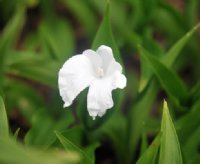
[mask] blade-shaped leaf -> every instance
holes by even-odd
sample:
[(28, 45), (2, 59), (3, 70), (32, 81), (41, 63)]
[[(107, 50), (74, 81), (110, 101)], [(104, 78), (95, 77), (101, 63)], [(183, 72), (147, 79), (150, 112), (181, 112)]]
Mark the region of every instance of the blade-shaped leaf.
[(185, 19), (185, 20), (189, 26), (193, 26), (196, 22), (197, 21), (196, 18), (197, 13), (198, 15), (198, 11), (199, 1), (197, 0), (193, 0), (195, 1), (187, 1), (186, 3), (185, 14), (186, 12)]
[(74, 163), (78, 163), (80, 159), (78, 153), (72, 152), (71, 151), (67, 152), (51, 150), (52, 151), (44, 151), (28, 148), (30, 147), (24, 147), (20, 144), (10, 139), (4, 139), (0, 138), (0, 148), (1, 146), (0, 153), (0, 163), (4, 164), (8, 163), (17, 164), (55, 164)]
[(0, 39), (0, 88), (2, 87), (3, 77), (5, 61), (7, 56), (6, 54), (8, 53), (16, 40), (17, 36), (18, 35), (23, 23), (24, 23), (24, 18), (25, 8), (21, 6), (16, 12), (12, 19), (10, 20), (6, 26)]
[(119, 51), (116, 44), (114, 39), (113, 37), (110, 21), (109, 6), (109, 2), (107, 5), (107, 8), (102, 22), (99, 28), (92, 45), (92, 49), (96, 50), (100, 45), (106, 45), (112, 48), (114, 55), (117, 60), (121, 62), (120, 52)]
[(196, 85), (190, 90), (189, 97), (191, 104), (193, 104), (199, 100), (200, 96), (200, 81), (198, 81)]
[(94, 33), (96, 28), (97, 23), (96, 20), (95, 15), (91, 9), (84, 1), (80, 0), (75, 0), (77, 1), (71, 0), (63, 0), (63, 1), (66, 6), (77, 18), (85, 28), (88, 33), (89, 35), (90, 33), (90, 35)]
[(82, 157), (82, 162), (85, 163), (92, 164), (94, 163), (94, 159), (92, 159), (90, 154), (91, 154), (89, 150), (89, 155), (80, 148), (72, 143), (72, 142), (65, 137), (60, 133), (57, 131), (55, 131), (55, 133), (57, 137), (67, 152), (68, 151), (74, 151), (79, 153)]
[[(200, 126), (197, 128), (191, 133), (190, 134), (187, 140), (184, 144), (182, 149), (183, 151), (184, 157), (185, 157), (184, 159), (185, 163), (192, 163), (191, 161), (195, 160), (196, 156), (200, 155), (199, 154), (198, 150), (200, 142)], [(195, 164), (194, 161), (193, 163)]]
[(162, 132), (160, 151), (159, 164), (182, 164), (182, 157), (179, 143), (177, 133), (176, 135), (176, 130), (174, 126), (171, 118), (169, 112), (166, 101), (164, 101), (163, 112), (161, 127), (161, 134)]
[[(199, 24), (194, 27), (182, 37), (167, 51), (165, 55), (160, 58), (162, 62), (165, 66), (169, 68), (173, 65), (175, 61), (181, 53), (180, 52), (188, 42), (191, 38), (195, 32), (196, 32), (200, 25), (200, 24)], [(152, 71), (151, 73), (148, 69), (148, 66), (145, 66), (146, 64), (142, 57), (141, 59), (142, 63), (142, 70), (142, 75), (140, 87), (139, 89), (140, 91), (144, 89), (149, 82), (152, 76)], [(150, 54), (148, 51), (149, 55), (153, 55), (152, 52)], [(139, 52), (142, 53), (144, 52), (140, 51), (140, 50), (139, 48)], [(143, 70), (144, 68), (147, 70)]]
[(145, 49), (140, 46), (139, 47), (140, 51), (142, 52), (141, 54), (152, 67), (155, 74), (159, 80), (161, 84), (170, 97), (177, 103), (178, 102), (184, 102), (186, 99), (187, 95), (187, 91), (185, 86), (179, 78), (174, 72), (167, 68), (167, 67), (154, 57), (148, 54), (148, 53)]
[[(40, 26), (40, 33), (43, 49), (46, 53), (47, 56), (51, 56), (54, 59), (59, 60), (62, 62), (72, 55), (74, 50), (74, 39), (73, 32), (69, 24), (65, 20), (58, 18), (55, 17), (51, 18), (51, 19), (43, 21)], [(55, 23), (56, 20), (56, 25)]]
[[(70, 111), (65, 111), (65, 115), (63, 111), (63, 115), (60, 119), (59, 117), (59, 121), (56, 121), (51, 118), (45, 110), (43, 112), (41, 108), (40, 111), (37, 112), (32, 119), (32, 127), (27, 134), (25, 138), (25, 141), (26, 145), (33, 145), (37, 147), (48, 148), (56, 139), (56, 137), (54, 133), (54, 130), (62, 130), (66, 128), (71, 122), (73, 118), (72, 117), (69, 112)], [(42, 127), (41, 125), (42, 123)]]
[(173, 45), (175, 46), (172, 46), (163, 58), (163, 60), (164, 64), (168, 67), (172, 67), (171, 66), (177, 58), (180, 52), (192, 36), (196, 30), (200, 27), (200, 24), (197, 24), (196, 26), (192, 28), (192, 29), (176, 42), (177, 43)]
[(2, 97), (0, 95), (0, 138), (7, 138), (9, 135), (9, 129), (7, 117), (6, 111)]
[(161, 136), (161, 134), (157, 135), (157, 136), (149, 147), (140, 158), (137, 162), (136, 164), (155, 164), (156, 155), (157, 155), (160, 144)]
[[(159, 28), (160, 29), (165, 32), (167, 39), (169, 40), (172, 38), (177, 38), (184, 33), (183, 18), (181, 14), (176, 10), (175, 9), (172, 5), (170, 5), (167, 3), (163, 3), (164, 1), (160, 3), (159, 2), (159, 7), (155, 8), (153, 11), (152, 18), (155, 22)], [(164, 19), (165, 21), (165, 23), (161, 23), (163, 22)]]
[(4, 55), (5, 57), (5, 53), (12, 47), (14, 42), (15, 42), (21, 28), (24, 22), (24, 18), (25, 8), (21, 6), (21, 7), (17, 9), (15, 15), (14, 13), (13, 17), (8, 23), (5, 28), (1, 37), (0, 44), (0, 62), (2, 59)]
[(147, 124), (147, 119), (149, 115), (150, 111), (156, 96), (158, 89), (157, 84), (155, 80), (152, 80), (146, 88), (140, 93), (139, 92), (138, 99), (134, 102), (133, 106), (128, 115), (128, 125), (129, 123), (128, 129), (129, 127), (128, 132), (129, 132), (128, 137), (129, 144), (128, 145), (129, 149), (129, 153), (131, 154), (136, 151), (136, 147), (139, 139), (145, 127), (145, 124)]
[(57, 85), (57, 76), (56, 76), (60, 66), (59, 62), (55, 62), (55, 61), (49, 58), (42, 57), (37, 55), (39, 54), (30, 51), (26, 51), (18, 52), (13, 51), (14, 56), (10, 61), (6, 63), (8, 66), (6, 70), (6, 73), (27, 78), (41, 83), (49, 86), (53, 88), (55, 88)]
[(99, 145), (97, 142), (96, 144), (92, 144), (85, 148), (84, 151), (87, 155), (87, 156), (91, 157), (90, 158), (93, 162), (94, 164), (95, 162), (95, 150)]
[(190, 138), (191, 134), (199, 127), (200, 121), (200, 101), (198, 101), (198, 102), (194, 104), (192, 108), (187, 112), (188, 113), (179, 118), (176, 122), (176, 126), (178, 129), (178, 134), (181, 136), (180, 141), (182, 143), (188, 142), (187, 141), (187, 139)]
[[(144, 37), (146, 37), (142, 40), (144, 40), (142, 44), (147, 50), (151, 52), (150, 56), (151, 55), (152, 55), (158, 58), (159, 60), (163, 55), (163, 53), (159, 45), (157, 45), (157, 44), (152, 37), (152, 31), (148, 30), (146, 30), (146, 33)], [(153, 74), (151, 68), (150, 70), (150, 66), (145, 59), (144, 60), (142, 56), (140, 57), (141, 69), (141, 73), (140, 82), (139, 91), (141, 91), (146, 87), (149, 82), (149, 81), (152, 77)], [(143, 52), (138, 52), (141, 53)]]
[(140, 151), (140, 155), (141, 155), (145, 152), (148, 147), (148, 141), (145, 127), (143, 133), (142, 131), (141, 140)]
[(16, 142), (20, 131), (20, 127), (19, 129), (18, 127), (13, 136), (13, 137), (15, 140)]

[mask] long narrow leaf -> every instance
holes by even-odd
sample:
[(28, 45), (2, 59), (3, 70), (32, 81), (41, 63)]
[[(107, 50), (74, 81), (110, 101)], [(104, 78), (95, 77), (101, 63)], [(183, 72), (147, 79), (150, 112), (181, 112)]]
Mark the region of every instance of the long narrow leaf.
[[(167, 51), (165, 55), (160, 58), (159, 57), (159, 61), (163, 61), (162, 62), (166, 67), (171, 68), (171, 67), (174, 63), (178, 57), (180, 54), (181, 56), (181, 51), (184, 47), (189, 41), (193, 35), (197, 30), (199, 28), (200, 24), (198, 24), (194, 27), (187, 33), (182, 37)], [(150, 80), (153, 74), (148, 69), (148, 67), (142, 57), (141, 59), (142, 63), (142, 67), (146, 68), (146, 70), (143, 70), (143, 68), (142, 69), (142, 76), (140, 84), (140, 88), (139, 89), (140, 91), (144, 89), (146, 87)], [(149, 52), (148, 51), (149, 55), (153, 55), (153, 54)], [(140, 51), (140, 50), (139, 48), (139, 52), (142, 53), (144, 52)], [(145, 71), (145, 75), (144, 73)], [(144, 66), (145, 65), (147, 66)]]
[(161, 129), (162, 134), (160, 151), (159, 164), (182, 164), (182, 157), (179, 143), (177, 134), (171, 118), (169, 112), (166, 101), (164, 101), (163, 112), (162, 120)]
[(169, 50), (163, 58), (163, 60), (164, 64), (168, 67), (172, 67), (171, 66), (177, 58), (180, 52), (186, 44), (191, 38), (195, 31), (197, 31), (197, 30), (200, 26), (200, 24), (197, 24), (196, 26), (192, 28), (192, 29), (176, 42), (176, 44), (174, 44), (174, 46), (169, 49)]
[(142, 53), (141, 52), (142, 57), (144, 57), (152, 67), (155, 74), (159, 80), (161, 84), (170, 97), (177, 102), (184, 102), (187, 96), (187, 91), (185, 86), (183, 83), (175, 73), (169, 69), (167, 67), (154, 57), (148, 54), (145, 49), (140, 46), (139, 47), (139, 48)]
[(136, 147), (139, 139), (145, 127), (145, 124), (147, 124), (147, 119), (149, 115), (151, 108), (155, 99), (156, 95), (158, 91), (157, 84), (155, 80), (152, 80), (146, 88), (140, 94), (139, 92), (138, 99), (134, 102), (133, 106), (128, 115), (128, 136), (127, 134), (129, 144), (128, 145), (128, 152), (131, 154), (136, 151)]
[(150, 146), (149, 147), (140, 158), (137, 162), (136, 164), (155, 164), (155, 161), (158, 150), (160, 145), (161, 135), (160, 133), (154, 140)]
[(29, 148), (28, 147), (24, 147), (20, 144), (10, 139), (4, 139), (0, 138), (0, 148), (1, 146), (0, 153), (0, 163), (3, 164), (11, 163), (14, 164), (55, 164), (74, 163), (78, 163), (79, 159), (80, 161), (79, 154), (74, 152), (69, 151), (69, 152), (58, 151), (53, 150), (45, 152), (45, 151), (38, 150)]
[(119, 51), (116, 44), (114, 39), (113, 37), (110, 21), (109, 6), (109, 2), (107, 5), (107, 8), (102, 22), (99, 28), (92, 45), (92, 49), (96, 50), (100, 45), (106, 45), (111, 47), (113, 51), (114, 55), (117, 60), (121, 62), (120, 52)]
[(90, 155), (86, 154), (86, 152), (85, 152), (77, 146), (72, 143), (71, 141), (66, 138), (60, 133), (57, 131), (55, 131), (55, 133), (57, 137), (67, 152), (68, 151), (74, 151), (79, 153), (82, 157), (82, 162), (85, 163), (90, 164), (94, 163), (94, 162)]
[(96, 28), (96, 24), (97, 24), (96, 20), (95, 15), (91, 9), (91, 8), (88, 7), (88, 5), (86, 5), (85, 1), (79, 0), (73, 1), (75, 0), (63, 0), (63, 1), (65, 5), (77, 18), (85, 28), (87, 33), (89, 34), (93, 34), (95, 32)]
[(6, 111), (2, 97), (0, 95), (0, 138), (7, 138), (9, 135), (9, 130), (7, 116)]
[(25, 11), (24, 7), (22, 7), (18, 9), (12, 19), (9, 21), (4, 30), (3, 33), (2, 37), (0, 39), (0, 88), (2, 87), (3, 79), (5, 61), (7, 56), (6, 55), (13, 45), (16, 40), (17, 37), (21, 28), (23, 23), (24, 23), (24, 11)]

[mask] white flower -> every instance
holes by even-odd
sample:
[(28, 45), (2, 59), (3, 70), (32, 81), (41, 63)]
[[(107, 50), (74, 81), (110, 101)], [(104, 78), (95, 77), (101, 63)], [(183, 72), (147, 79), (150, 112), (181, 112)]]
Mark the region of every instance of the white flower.
[(76, 55), (67, 60), (62, 67), (59, 72), (58, 82), (60, 94), (64, 102), (64, 107), (67, 107), (71, 105), (73, 101), (78, 95), (82, 91), (86, 88), (89, 87), (87, 98), (87, 108), (89, 115), (93, 117), (94, 120), (96, 116), (102, 116), (105, 114), (106, 110), (113, 107), (112, 90), (118, 88), (123, 89), (126, 85), (126, 77), (122, 73), (122, 68), (120, 64), (116, 62), (113, 56), (112, 49), (104, 45), (103, 45), (98, 48), (96, 52), (89, 49), (84, 51), (82, 54)]

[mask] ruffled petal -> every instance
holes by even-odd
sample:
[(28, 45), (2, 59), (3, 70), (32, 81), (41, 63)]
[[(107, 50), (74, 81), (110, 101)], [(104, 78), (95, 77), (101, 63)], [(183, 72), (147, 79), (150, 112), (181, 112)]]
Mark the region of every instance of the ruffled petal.
[(112, 75), (116, 72), (122, 73), (122, 67), (118, 62), (114, 61), (112, 61), (108, 67), (106, 71), (106, 76), (108, 76)]
[(120, 88), (121, 89), (125, 88), (127, 84), (127, 80), (125, 76), (121, 73), (119, 72), (115, 72), (114, 76), (113, 74), (113, 80), (114, 78), (113, 82), (114, 86), (113, 85), (113, 89)]
[(87, 98), (87, 106), (89, 114), (89, 115), (93, 117), (93, 120), (96, 116), (100, 116), (100, 117), (104, 115), (107, 109), (112, 108), (113, 106), (112, 92), (113, 88), (112, 79), (110, 78), (105, 78), (101, 79), (97, 79), (92, 82), (89, 88), (89, 90)]
[(100, 79), (96, 79), (93, 81), (92, 82), (89, 88), (89, 90), (87, 98), (87, 106), (90, 117), (91, 116), (92, 116), (94, 120), (96, 116), (102, 116), (106, 113), (107, 109), (109, 109), (113, 107), (112, 90), (119, 88), (122, 89), (126, 86), (127, 80), (125, 76), (121, 73), (118, 71), (116, 71), (112, 76)]
[(59, 73), (58, 82), (60, 94), (64, 102), (64, 107), (70, 106), (79, 93), (87, 87), (89, 86), (94, 77), (95, 72), (94, 72), (92, 64), (90, 60), (84, 55), (75, 55), (65, 62), (63, 66), (60, 70)]
[(94, 67), (95, 69), (99, 67), (101, 67), (103, 60), (102, 62), (102, 58), (98, 55), (100, 54), (98, 54), (94, 51), (90, 49), (86, 50), (83, 52), (83, 56), (84, 54), (88, 59), (89, 57), (89, 59)]
[(102, 67), (104, 70), (108, 70), (107, 69), (110, 63), (111, 62), (115, 61), (114, 56), (113, 58), (113, 53), (111, 48), (107, 46), (103, 45), (99, 47), (96, 52), (98, 53), (96, 54), (100, 54), (99, 55), (102, 59)]

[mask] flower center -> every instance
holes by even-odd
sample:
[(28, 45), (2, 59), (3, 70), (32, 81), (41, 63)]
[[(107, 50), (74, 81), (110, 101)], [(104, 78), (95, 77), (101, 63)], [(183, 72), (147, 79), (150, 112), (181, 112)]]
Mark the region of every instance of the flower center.
[(101, 78), (104, 76), (104, 70), (100, 67), (98, 67), (97, 70), (97, 76)]

